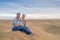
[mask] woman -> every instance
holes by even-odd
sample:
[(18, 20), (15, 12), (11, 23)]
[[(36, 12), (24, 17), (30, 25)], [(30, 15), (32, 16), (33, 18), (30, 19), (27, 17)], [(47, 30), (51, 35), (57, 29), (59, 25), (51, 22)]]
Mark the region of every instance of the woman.
[(22, 28), (22, 30), (20, 31), (22, 31), (29, 35), (30, 34), (32, 34), (31, 30), (27, 27), (26, 26), (25, 14), (22, 14), (22, 16), (20, 20), (20, 24)]
[(23, 14), (20, 19), (20, 22), (21, 26), (26, 26), (25, 14)]

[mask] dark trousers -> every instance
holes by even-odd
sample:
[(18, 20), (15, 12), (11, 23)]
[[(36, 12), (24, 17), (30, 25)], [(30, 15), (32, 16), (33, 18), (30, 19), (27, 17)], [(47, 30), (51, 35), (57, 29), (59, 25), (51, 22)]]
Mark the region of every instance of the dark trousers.
[(17, 26), (19, 27), (14, 27), (13, 26), (12, 31), (22, 31), (29, 35), (30, 34), (32, 34), (31, 30), (28, 28), (24, 26)]

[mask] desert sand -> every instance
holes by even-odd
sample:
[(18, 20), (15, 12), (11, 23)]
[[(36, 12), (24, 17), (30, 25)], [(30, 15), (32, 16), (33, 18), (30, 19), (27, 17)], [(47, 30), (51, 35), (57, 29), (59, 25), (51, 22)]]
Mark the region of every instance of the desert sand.
[(31, 35), (31, 36), (19, 31), (12, 32), (11, 30), (12, 26), (12, 21), (10, 20), (0, 20), (0, 40), (60, 40), (60, 20), (27, 20), (27, 25), (25, 25), (31, 29), (31, 31), (36, 35)]

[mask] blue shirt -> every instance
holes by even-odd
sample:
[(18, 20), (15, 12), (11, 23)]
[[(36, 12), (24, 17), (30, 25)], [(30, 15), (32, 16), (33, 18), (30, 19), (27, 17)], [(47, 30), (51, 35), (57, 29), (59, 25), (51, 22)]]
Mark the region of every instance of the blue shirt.
[(15, 24), (20, 24), (20, 20), (16, 18), (14, 20), (13, 18), (12, 24), (14, 28), (15, 26)]

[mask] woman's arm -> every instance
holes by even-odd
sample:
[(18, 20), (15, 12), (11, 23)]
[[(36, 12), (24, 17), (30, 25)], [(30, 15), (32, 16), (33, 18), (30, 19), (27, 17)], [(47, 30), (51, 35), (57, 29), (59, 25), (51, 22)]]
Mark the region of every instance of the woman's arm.
[(25, 19), (24, 24), (26, 27), (26, 21)]

